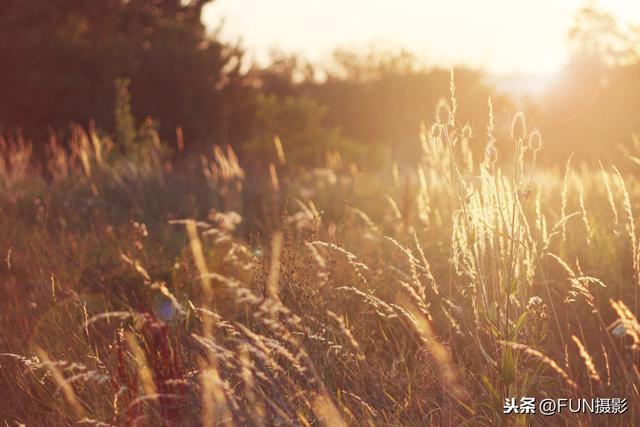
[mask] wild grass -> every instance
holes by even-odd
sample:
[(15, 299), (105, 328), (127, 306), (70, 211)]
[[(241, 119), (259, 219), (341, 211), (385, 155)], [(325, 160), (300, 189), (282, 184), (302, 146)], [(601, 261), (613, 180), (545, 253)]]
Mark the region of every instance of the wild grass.
[(449, 98), (438, 102), (433, 122), (421, 126), (422, 158), (416, 168), (391, 164), (381, 171), (365, 172), (342, 161), (338, 152), (327, 153), (326, 167), (311, 169), (287, 162), (287, 141), (274, 138), (273, 157), (262, 172), (245, 170), (231, 148), (213, 147), (210, 157), (169, 159), (156, 144), (150, 144), (144, 161), (131, 162), (115, 156), (109, 140), (76, 127), (65, 147), (52, 138), (44, 155), (36, 156), (30, 144), (17, 137), (0, 139), (0, 244), (4, 260), (0, 277), (0, 414), (8, 425), (312, 425), (536, 425), (550, 422), (546, 417), (503, 415), (505, 397), (627, 397), (629, 411), (616, 417), (563, 412), (552, 423), (634, 425), (638, 423), (640, 325), (637, 320), (640, 260), (636, 222), (640, 184), (634, 176), (623, 176), (613, 164), (577, 166), (567, 159), (565, 170), (543, 169), (536, 164), (544, 139), (520, 114), (514, 115), (508, 141), (496, 141), (494, 115), (488, 102), (489, 125), (484, 133), (456, 121), (455, 85)]

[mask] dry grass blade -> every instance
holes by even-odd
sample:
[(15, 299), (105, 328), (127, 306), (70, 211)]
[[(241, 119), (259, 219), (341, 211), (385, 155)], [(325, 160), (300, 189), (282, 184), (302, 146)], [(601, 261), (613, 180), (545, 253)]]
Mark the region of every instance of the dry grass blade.
[(79, 419), (85, 417), (85, 411), (83, 406), (77, 396), (71, 384), (67, 381), (62, 373), (51, 360), (46, 351), (41, 348), (36, 348), (36, 353), (43, 365), (47, 367), (57, 385), (62, 391), (66, 400), (70, 406), (75, 416)]
[(508, 346), (516, 350), (521, 351), (526, 354), (538, 360), (550, 368), (559, 375), (568, 386), (574, 390), (578, 388), (577, 385), (561, 367), (552, 359), (545, 355), (539, 351), (528, 346), (523, 344), (512, 342), (500, 341), (500, 345), (501, 344)]
[(598, 373), (592, 358), (584, 346), (579, 339), (579, 338), (572, 334), (572, 339), (578, 348), (580, 355), (584, 361), (585, 366), (588, 372), (591, 379), (599, 383), (601, 380), (600, 376)]

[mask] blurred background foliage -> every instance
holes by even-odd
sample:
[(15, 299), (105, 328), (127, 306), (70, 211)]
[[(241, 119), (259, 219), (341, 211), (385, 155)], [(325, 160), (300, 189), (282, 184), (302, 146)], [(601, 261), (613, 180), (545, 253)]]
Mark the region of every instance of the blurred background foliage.
[[(292, 150), (293, 161), (317, 165), (327, 150), (340, 149), (343, 154), (372, 168), (384, 160), (415, 163), (421, 150), (417, 138), (420, 121), (431, 118), (438, 98), (449, 95), (449, 70), (424, 66), (409, 52), (337, 50), (332, 59), (320, 67), (292, 54), (274, 53), (270, 66), (259, 67), (246, 61), (241, 47), (220, 42), (216, 32), (208, 33), (201, 20), (202, 7), (210, 0), (30, 0), (4, 0), (0, 13), (0, 94), (0, 130), (5, 136), (20, 133), (35, 144), (36, 153), (53, 133), (61, 140), (71, 132), (71, 123), (94, 127), (123, 141), (117, 82), (126, 80), (132, 118), (139, 124), (151, 117), (160, 138), (174, 147), (180, 138), (189, 153), (203, 153), (213, 144), (233, 146), (240, 154), (260, 163), (276, 135)], [(569, 35), (574, 57), (543, 94), (536, 96), (517, 96), (495, 88), (495, 78), (480, 70), (456, 68), (455, 77), (459, 102), (458, 120), (472, 124), (475, 135), (483, 138), (488, 114), (487, 99), (491, 96), (496, 116), (507, 117), (522, 108), (546, 139), (543, 162), (562, 164), (572, 151), (576, 160), (616, 159), (622, 151), (611, 147), (631, 144), (631, 134), (640, 128), (639, 29), (620, 26), (615, 19), (589, 3), (577, 14)], [(498, 147), (507, 134), (507, 128), (496, 130)]]

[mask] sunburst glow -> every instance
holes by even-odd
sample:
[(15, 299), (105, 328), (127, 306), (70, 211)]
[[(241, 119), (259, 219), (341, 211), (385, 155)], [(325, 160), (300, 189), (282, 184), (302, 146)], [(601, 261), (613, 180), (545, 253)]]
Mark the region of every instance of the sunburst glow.
[[(209, 5), (204, 14), (205, 22), (213, 26), (225, 17), (222, 35), (226, 40), (242, 39), (252, 56), (260, 61), (266, 61), (270, 50), (274, 48), (301, 54), (315, 60), (322, 60), (336, 47), (365, 48), (372, 44), (388, 47), (405, 47), (414, 52), (427, 63), (444, 65), (463, 64), (482, 67), (494, 72), (548, 73), (557, 70), (568, 58), (566, 35), (575, 13), (579, 7), (587, 3), (582, 0), (543, 0), (533, 1), (487, 0), (483, 1), (465, 0), (438, 1), (428, 0), (354, 0), (347, 2), (336, 0), (309, 1), (283, 0), (264, 1), (258, 0), (219, 0)], [(640, 3), (627, 0), (602, 0), (595, 3), (624, 22), (640, 19)]]

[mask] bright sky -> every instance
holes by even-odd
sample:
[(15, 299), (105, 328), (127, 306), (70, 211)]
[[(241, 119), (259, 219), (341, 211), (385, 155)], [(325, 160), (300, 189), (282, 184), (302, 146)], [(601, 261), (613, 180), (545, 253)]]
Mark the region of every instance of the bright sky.
[[(386, 48), (405, 47), (427, 63), (448, 66), (461, 63), (474, 66), (480, 66), (497, 73), (549, 73), (555, 71), (568, 59), (566, 35), (575, 12), (586, 0), (216, 0), (205, 8), (203, 20), (212, 28), (224, 18), (221, 36), (226, 41), (240, 41), (251, 57), (261, 63), (266, 63), (271, 49), (277, 48), (285, 52), (298, 53), (313, 61), (325, 61), (336, 47), (367, 48), (373, 45)], [(600, 0), (596, 2), (624, 22), (640, 22), (640, 0)]]

